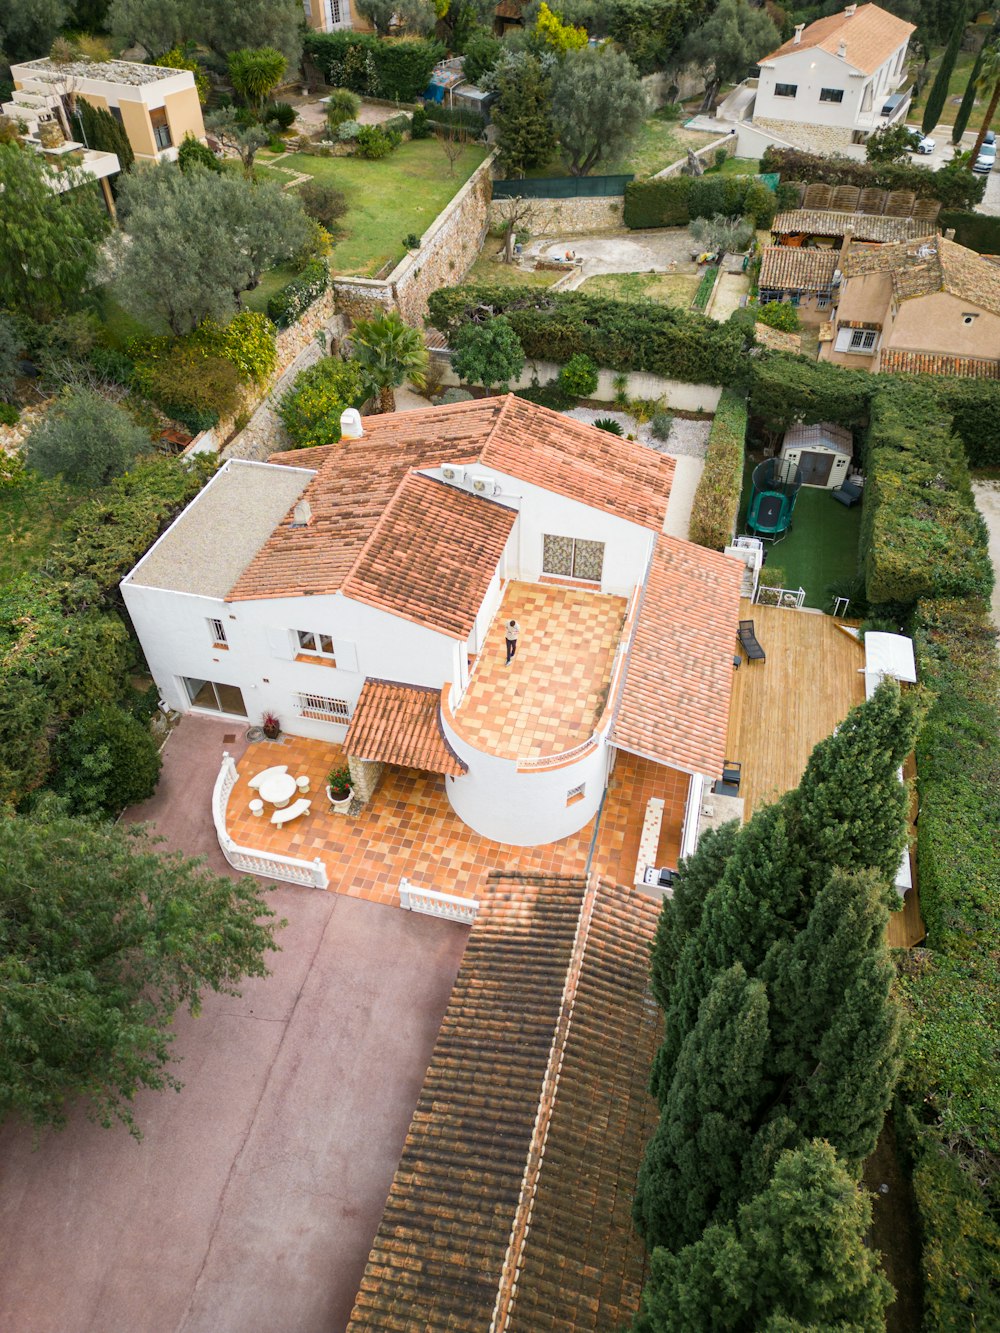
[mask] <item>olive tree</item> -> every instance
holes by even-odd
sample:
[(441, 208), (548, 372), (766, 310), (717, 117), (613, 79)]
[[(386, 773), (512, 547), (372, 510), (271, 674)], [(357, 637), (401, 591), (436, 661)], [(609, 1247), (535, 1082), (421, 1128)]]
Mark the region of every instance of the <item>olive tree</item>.
[(566, 53), (555, 67), (552, 77), (552, 116), (558, 131), (560, 147), (571, 173), (576, 176), (588, 175), (601, 160), (623, 155), (633, 142), (649, 110), (648, 100), (636, 68), (625, 54), (610, 46), (598, 47), (587, 46)]

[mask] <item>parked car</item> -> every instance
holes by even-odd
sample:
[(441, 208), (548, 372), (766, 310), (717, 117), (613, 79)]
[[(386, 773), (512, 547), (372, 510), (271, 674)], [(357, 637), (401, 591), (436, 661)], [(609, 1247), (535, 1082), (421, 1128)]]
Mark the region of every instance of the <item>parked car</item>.
[(914, 144), (913, 151), (922, 155), (929, 155), (933, 153), (937, 147), (935, 139), (929, 136), (918, 137), (918, 141)]
[(981, 174), (989, 173), (992, 169), (996, 160), (996, 144), (995, 140), (991, 143), (984, 140), (977, 158), (972, 168), (974, 172)]

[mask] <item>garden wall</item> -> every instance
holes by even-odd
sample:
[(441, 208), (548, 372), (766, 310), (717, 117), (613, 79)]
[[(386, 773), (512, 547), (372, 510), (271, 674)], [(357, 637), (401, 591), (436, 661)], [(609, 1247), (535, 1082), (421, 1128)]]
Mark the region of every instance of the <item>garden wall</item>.
[[(701, 148), (694, 151), (695, 158), (704, 161), (712, 162), (716, 151), (721, 148), (725, 148), (730, 151), (731, 155), (736, 155), (736, 133), (735, 129)], [(686, 156), (658, 172), (654, 173), (650, 179), (660, 179), (682, 174), (687, 166), (689, 160)]]
[[(644, 372), (634, 371), (628, 373), (627, 394), (633, 398), (658, 399), (662, 397), (670, 408), (683, 411), (713, 413), (717, 407), (722, 391), (720, 387), (687, 383)], [(524, 373), (510, 385), (512, 389), (529, 388), (535, 375), (540, 383), (545, 383), (558, 375), (561, 366), (553, 361), (526, 361)], [(433, 365), (444, 385), (457, 386), (462, 383), (452, 367), (449, 353), (437, 350), (432, 353)], [(616, 392), (613, 382), (616, 372), (608, 369), (600, 369), (598, 386), (592, 397), (599, 401), (613, 403)]]
[(333, 284), (337, 310), (351, 319), (366, 318), (388, 309), (397, 308), (406, 322), (417, 327), (422, 326), (429, 296), (435, 289), (459, 282), (478, 256), (485, 238), (492, 190), (492, 169), (496, 153), (491, 153), (422, 236), (420, 249), (407, 255), (385, 279), (335, 278)]
[[(624, 225), (624, 195), (611, 196), (537, 200), (536, 222), (529, 228), (533, 235), (544, 235), (559, 233), (564, 235), (585, 233), (620, 228)], [(497, 201), (491, 207), (489, 217), (490, 225), (499, 220), (500, 214)]]

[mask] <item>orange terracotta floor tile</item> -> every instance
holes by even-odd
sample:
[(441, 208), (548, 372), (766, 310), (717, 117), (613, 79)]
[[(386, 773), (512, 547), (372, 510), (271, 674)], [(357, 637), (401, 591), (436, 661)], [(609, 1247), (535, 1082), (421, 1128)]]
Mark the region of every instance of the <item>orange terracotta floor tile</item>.
[[(603, 711), (627, 606), (626, 599), (580, 589), (514, 582), (508, 585), (455, 716), (460, 731), (476, 746), (506, 758), (531, 758), (559, 754), (589, 739)], [(520, 627), (516, 656), (506, 665), (505, 625), (512, 618)]]
[[(648, 797), (657, 795), (665, 800), (659, 864), (675, 866), (687, 789), (687, 776), (620, 752), (599, 817), (596, 840), (594, 819), (574, 836), (539, 847), (524, 848), (492, 842), (465, 826), (451, 810), (441, 777), (388, 766), (373, 797), (356, 817), (332, 814), (324, 791), (327, 772), (347, 761), (340, 747), (302, 738), (288, 737), (250, 745), (238, 765), (239, 778), (230, 795), (227, 810), (227, 833), (243, 848), (309, 860), (319, 857), (327, 868), (330, 890), (397, 906), (400, 879), (406, 877), (418, 886), (481, 900), (489, 891), (488, 876), (491, 871), (514, 871), (529, 874), (584, 874), (593, 848), (591, 869), (620, 883), (632, 883)], [(292, 775), (309, 777), (311, 810), (282, 828), (270, 824), (270, 805), (262, 817), (251, 814), (249, 778), (275, 764), (285, 764)]]

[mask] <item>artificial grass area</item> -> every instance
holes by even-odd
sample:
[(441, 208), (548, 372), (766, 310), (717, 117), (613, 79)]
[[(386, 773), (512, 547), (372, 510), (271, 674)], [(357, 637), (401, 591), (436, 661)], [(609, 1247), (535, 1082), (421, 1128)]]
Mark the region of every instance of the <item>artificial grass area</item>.
[(486, 149), (477, 145), (467, 145), (450, 175), (449, 164), (438, 140), (432, 139), (406, 142), (380, 162), (351, 157), (324, 158), (309, 154), (296, 154), (282, 159), (280, 164), (340, 188), (348, 198), (349, 208), (339, 224), (341, 233), (331, 256), (331, 272), (336, 275), (373, 276), (389, 262), (396, 263), (407, 253), (402, 239), (412, 233), (421, 236), (486, 157)]
[(578, 289), (589, 295), (624, 301), (654, 300), (674, 307), (689, 308), (702, 280), (697, 274), (629, 273), (625, 274), (602, 274), (586, 279)]
[[(783, 586), (791, 589), (802, 587), (805, 591), (805, 606), (832, 611), (832, 599), (827, 591), (831, 584), (854, 579), (858, 572), (858, 553), (861, 525), (862, 503), (848, 508), (834, 500), (829, 490), (804, 486), (798, 491), (791, 530), (778, 542), (765, 542), (765, 566), (760, 582), (768, 584), (768, 564), (784, 572)], [(745, 472), (738, 533), (746, 533), (746, 514), (750, 498), (753, 463), (749, 462)]]

